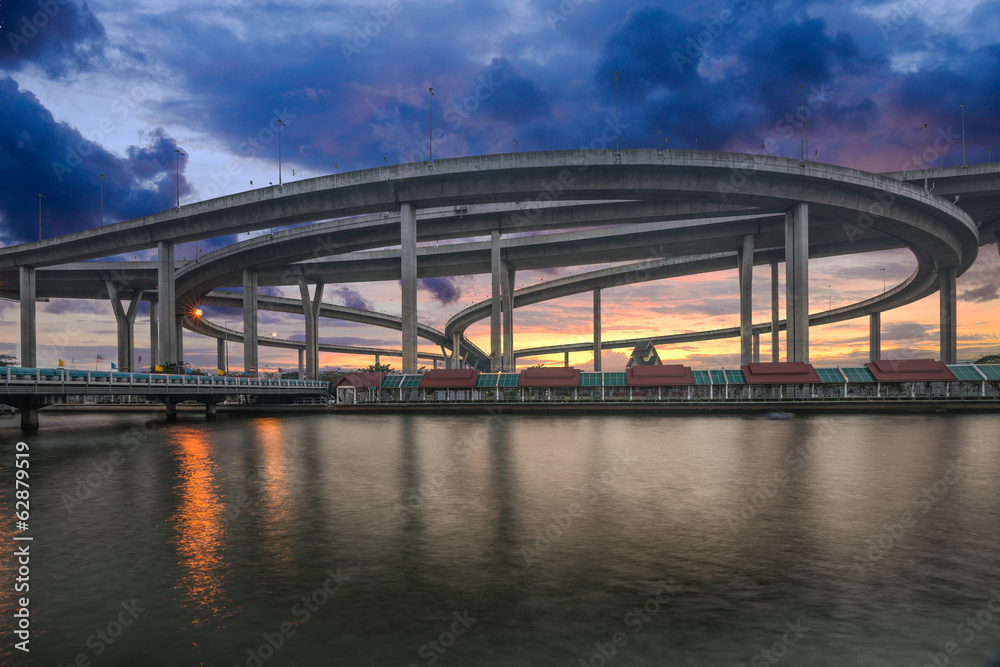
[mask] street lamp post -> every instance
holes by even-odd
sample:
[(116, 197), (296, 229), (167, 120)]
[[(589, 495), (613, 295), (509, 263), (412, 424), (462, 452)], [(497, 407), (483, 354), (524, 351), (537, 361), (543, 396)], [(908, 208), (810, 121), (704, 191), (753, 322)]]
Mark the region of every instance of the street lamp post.
[(962, 112), (962, 141), (963, 147), (962, 158), (962, 162), (963, 166), (966, 166), (966, 147), (965, 136), (964, 113), (964, 109), (965, 103), (963, 102), (959, 105)]
[(282, 180), (281, 157), (281, 128), (287, 125), (280, 119), (278, 119), (278, 146), (279, 168), (279, 189), (283, 188), (282, 187)]
[(883, 274), (883, 294), (886, 290), (886, 281), (885, 283), (886, 277), (885, 279), (886, 273), (885, 275), (886, 268), (882, 266), (881, 270)]
[(41, 217), (42, 209), (42, 204), (41, 199), (48, 197), (38, 192), (39, 202), (39, 219), (38, 223), (39, 237), (39, 241), (43, 240), (42, 239)]
[(993, 147), (990, 147), (988, 150), (988, 163), (991, 163), (991, 153), (993, 149)]
[(928, 188), (927, 155), (927, 133), (928, 123), (924, 123), (922, 127), (916, 128), (916, 131), (924, 130), (925, 146), (923, 156), (924, 160), (925, 190), (929, 189)]
[(101, 189), (100, 187), (101, 192), (100, 197), (100, 226), (103, 227), (103, 181), (108, 179), (104, 174), (100, 174), (100, 181)]
[(804, 141), (804, 129), (805, 125), (804, 116), (804, 84), (801, 84), (799, 88), (796, 92), (800, 94), (800, 107), (798, 111), (798, 114), (800, 118), (800, 162), (803, 161), (805, 152)]
[(175, 156), (176, 160), (175, 169), (176, 196), (176, 205), (179, 209), (179, 157), (186, 154), (182, 153), (179, 149), (175, 149)]
[(616, 152), (620, 152), (619, 139), (619, 108), (618, 85), (618, 79), (619, 73), (617, 70), (614, 75), (616, 96), (616, 127), (615, 125), (616, 132)]

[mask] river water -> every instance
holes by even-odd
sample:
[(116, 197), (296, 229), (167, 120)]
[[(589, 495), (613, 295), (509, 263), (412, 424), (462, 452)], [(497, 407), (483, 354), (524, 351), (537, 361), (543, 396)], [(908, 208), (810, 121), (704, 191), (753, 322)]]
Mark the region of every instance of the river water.
[[(805, 416), (782, 422), (735, 416), (533, 416), (293, 415), (261, 418), (184, 416), (170, 424), (137, 414), (43, 415), (41, 432), (23, 438), (14, 419), (0, 421), (2, 560), (0, 663), (50, 665), (567, 665), (915, 665), (984, 666), (1000, 645), (1000, 416)], [(15, 442), (30, 447), (30, 519), (28, 532), (14, 532)], [(14, 613), (22, 596), (30, 596), (30, 654), (14, 649)], [(15, 547), (30, 544), (30, 593), (14, 593)]]

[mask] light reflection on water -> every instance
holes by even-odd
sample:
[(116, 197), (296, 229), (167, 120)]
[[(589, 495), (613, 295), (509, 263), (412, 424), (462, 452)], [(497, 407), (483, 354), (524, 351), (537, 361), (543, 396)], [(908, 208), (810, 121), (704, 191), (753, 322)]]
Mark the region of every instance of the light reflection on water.
[[(797, 623), (803, 634), (782, 659), (781, 665), (923, 665), (950, 640), (962, 646), (948, 664), (980, 667), (1000, 640), (1000, 613), (966, 644), (955, 628), (1000, 589), (1000, 416), (865, 416), (803, 417), (783, 423), (736, 417), (541, 417), (303, 416), (205, 421), (193, 418), (156, 426), (139, 448), (123, 448), (120, 436), (142, 417), (105, 415), (47, 416), (33, 443), (33, 527), (37, 548), (32, 574), (36, 664), (69, 664), (78, 653), (107, 664), (245, 664), (273, 652), (262, 664), (481, 665), (600, 664), (602, 647), (616, 650), (608, 665), (749, 665)], [(113, 621), (122, 602), (135, 599), (145, 611), (97, 656), (87, 639)], [(117, 449), (124, 459), (83, 501), (67, 506), (65, 496)], [(11, 497), (12, 444), (20, 433), (0, 426), (5, 499)], [(678, 588), (663, 605), (655, 597), (665, 581)], [(464, 611), (473, 620), (467, 629), (456, 620)], [(332, 575), (346, 578), (333, 594)], [(6, 580), (0, 604), (10, 605)], [(627, 643), (609, 644), (617, 631)]]

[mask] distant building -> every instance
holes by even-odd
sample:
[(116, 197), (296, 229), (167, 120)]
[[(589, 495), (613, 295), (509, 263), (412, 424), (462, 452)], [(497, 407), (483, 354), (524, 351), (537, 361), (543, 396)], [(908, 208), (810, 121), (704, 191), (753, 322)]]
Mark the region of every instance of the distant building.
[(635, 366), (643, 366), (662, 365), (656, 349), (650, 340), (640, 344), (634, 348), (626, 365), (626, 369)]

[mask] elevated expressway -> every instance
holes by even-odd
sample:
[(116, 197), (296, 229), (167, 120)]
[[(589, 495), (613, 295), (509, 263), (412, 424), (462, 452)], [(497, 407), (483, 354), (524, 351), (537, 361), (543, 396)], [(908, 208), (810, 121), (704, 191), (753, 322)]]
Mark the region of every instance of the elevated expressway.
[[(418, 334), (428, 337), (416, 322), (416, 278), (491, 273), (493, 298), (463, 311), (431, 339), (445, 347), (463, 347), (462, 332), (488, 313), (491, 321), (491, 355), (466, 344), (469, 363), (513, 366), (512, 308), (576, 291), (596, 290), (620, 283), (623, 271), (636, 281), (722, 268), (740, 267), (741, 328), (743, 358), (749, 358), (753, 334), (782, 328), (775, 317), (766, 326), (749, 322), (750, 265), (786, 263), (788, 353), (790, 359), (808, 360), (808, 325), (874, 314), (942, 290), (942, 360), (952, 362), (955, 349), (954, 280), (974, 262), (979, 243), (990, 242), (997, 222), (991, 189), (999, 170), (988, 165), (966, 168), (960, 175), (934, 169), (934, 195), (922, 189), (922, 172), (896, 178), (816, 163), (742, 154), (633, 150), (516, 154), (440, 160), (329, 176), (224, 197), (93, 230), (0, 250), (0, 295), (18, 283), (22, 311), (22, 357), (28, 366), (34, 357), (34, 298), (51, 289), (51, 295), (90, 294), (101, 277), (59, 293), (61, 271), (88, 271), (79, 265), (42, 269), (72, 262), (158, 247), (155, 266), (160, 335), (157, 346), (160, 360), (180, 359), (179, 326), (200, 327), (205, 334), (229, 337), (220, 327), (184, 320), (196, 304), (237, 297), (244, 307), (244, 331), (255, 335), (257, 307), (305, 313), (307, 371), (316, 372), (317, 318), (330, 315), (335, 307), (322, 303), (322, 284), (364, 280), (402, 280), (403, 370), (415, 371)], [(918, 261), (910, 278), (875, 299), (823, 313), (809, 315), (808, 304), (808, 258), (908, 247)], [(593, 273), (512, 292), (514, 270), (648, 260), (641, 266)], [(125, 271), (109, 268), (104, 281), (119, 314), (119, 329), (130, 326), (129, 315), (114, 296), (150, 297), (150, 264)], [(246, 240), (178, 265), (172, 253), (177, 243), (293, 224), (311, 223)], [(302, 302), (272, 303), (256, 295), (256, 285), (299, 285)], [(417, 244), (490, 236), (489, 242), (418, 246)], [(243, 296), (226, 296), (214, 289), (223, 286), (243, 286)], [(247, 365), (256, 365), (256, 345), (246, 346)], [(959, 205), (937, 196), (938, 190), (957, 193)], [(982, 234), (962, 206), (991, 232)], [(729, 330), (706, 332), (712, 336), (733, 335)]]

